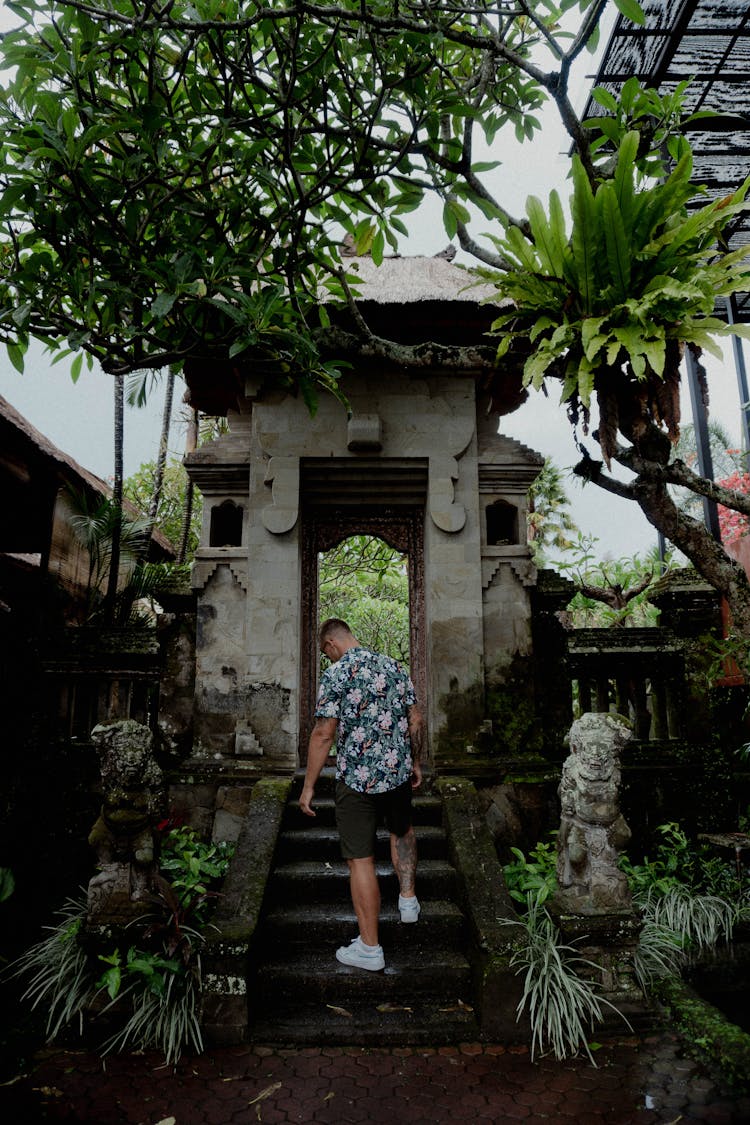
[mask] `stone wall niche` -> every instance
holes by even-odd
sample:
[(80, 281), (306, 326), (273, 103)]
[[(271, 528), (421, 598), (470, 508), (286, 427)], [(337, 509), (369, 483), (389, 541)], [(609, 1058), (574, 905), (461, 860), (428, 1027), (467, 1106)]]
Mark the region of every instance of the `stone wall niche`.
[(519, 514), (516, 506), (502, 499), (490, 501), (484, 508), (485, 528), (485, 539), (487, 546), (509, 546), (518, 545), (519, 539)]
[(244, 507), (229, 499), (225, 499), (220, 503), (211, 506), (210, 513), (209, 548), (239, 547), (242, 545)]

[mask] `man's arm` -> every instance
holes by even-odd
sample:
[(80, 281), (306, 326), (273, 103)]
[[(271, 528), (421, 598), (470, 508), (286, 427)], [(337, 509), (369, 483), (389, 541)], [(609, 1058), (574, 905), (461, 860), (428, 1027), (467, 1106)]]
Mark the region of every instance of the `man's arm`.
[(421, 763), (423, 758), (425, 734), (425, 725), (423, 715), (417, 703), (410, 705), (408, 712), (408, 726), (411, 748), (411, 753), (413, 765), (412, 780), (412, 788), (416, 789), (421, 784), (422, 778)]
[(308, 745), (307, 766), (302, 790), (299, 801), (299, 808), (308, 816), (316, 816), (311, 806), (314, 795), (314, 787), (325, 764), (336, 736), (338, 722), (337, 718), (317, 718)]

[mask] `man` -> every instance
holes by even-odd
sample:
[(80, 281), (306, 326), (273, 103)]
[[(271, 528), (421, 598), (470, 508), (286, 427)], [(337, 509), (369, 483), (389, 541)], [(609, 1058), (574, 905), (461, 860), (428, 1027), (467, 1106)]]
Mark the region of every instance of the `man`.
[(378, 939), (380, 892), (374, 861), (376, 827), (382, 816), (390, 832), (391, 859), (401, 887), (398, 902), (401, 922), (416, 923), (421, 909), (415, 891), (417, 851), (411, 815), (411, 792), (422, 783), (421, 762), (424, 739), (424, 724), (410, 678), (394, 659), (361, 647), (345, 621), (334, 617), (324, 622), (319, 631), (320, 650), (333, 662), (323, 675), (318, 696), (315, 725), (309, 741), (307, 767), (299, 804), (305, 815), (313, 816), (314, 788), (335, 739), (337, 748), (336, 818), (342, 853), (349, 867), (351, 896), (359, 927), (359, 936), (335, 953), (339, 963), (376, 971), (384, 968), (384, 955)]

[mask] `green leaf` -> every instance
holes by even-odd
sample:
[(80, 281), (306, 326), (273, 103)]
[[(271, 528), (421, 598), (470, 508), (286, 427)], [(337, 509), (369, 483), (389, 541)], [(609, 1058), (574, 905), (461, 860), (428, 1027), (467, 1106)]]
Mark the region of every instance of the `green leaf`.
[(656, 375), (661, 377), (664, 372), (666, 353), (666, 340), (663, 332), (660, 336), (642, 340), (642, 344), (645, 357), (651, 368)]
[(645, 23), (645, 14), (637, 0), (615, 0), (615, 5), (624, 17), (628, 19), (636, 25), (641, 26)]
[(601, 185), (597, 194), (597, 202), (601, 207), (602, 225), (605, 237), (606, 254), (609, 270), (619, 301), (623, 301), (628, 297), (631, 275), (631, 247), (625, 230), (625, 226), (613, 185), (606, 182)]
[(598, 86), (593, 89), (591, 93), (591, 97), (595, 102), (603, 107), (612, 115), (616, 115), (618, 111), (618, 105), (616, 99), (612, 93), (604, 87)]
[(7, 353), (10, 361), (13, 366), (19, 373), (23, 374), (24, 370), (24, 349), (16, 343), (6, 342)]
[(159, 292), (152, 302), (151, 307), (151, 311), (154, 317), (158, 319), (162, 319), (166, 317), (173, 307), (177, 298), (177, 294), (173, 293)]
[[(562, 278), (564, 271), (564, 266), (559, 228), (554, 230), (548, 220), (540, 200), (533, 195), (527, 198), (526, 207), (535, 247), (543, 268), (554, 277)], [(557, 202), (558, 208), (555, 212), (556, 219), (559, 223), (561, 216), (558, 197)]]
[(380, 266), (383, 260), (385, 245), (385, 236), (382, 228), (379, 228), (373, 238), (371, 249), (372, 260), (376, 266)]
[(600, 332), (601, 327), (606, 321), (608, 317), (585, 317), (581, 323), (581, 340), (586, 358), (591, 362), (595, 361), (596, 356), (606, 342), (608, 337)]
[(524, 269), (533, 273), (540, 272), (541, 264), (535, 247), (526, 237), (518, 227), (512, 226), (507, 233), (507, 238), (504, 246)]
[(512, 336), (508, 334), (501, 338), (496, 351), (496, 360), (501, 359), (508, 352), (512, 342)]
[(578, 288), (581, 294), (583, 315), (595, 311), (595, 300), (597, 292), (597, 277), (596, 258), (599, 251), (600, 242), (598, 222), (593, 193), (586, 173), (578, 156), (574, 155), (572, 162), (572, 173), (574, 189), (571, 205), (573, 218), (572, 243), (573, 255), (576, 267)]
[(456, 236), (458, 228), (458, 219), (455, 211), (451, 206), (449, 202), (445, 202), (443, 209), (443, 221), (446, 233), (451, 240)]
[(617, 165), (613, 181), (615, 193), (627, 233), (631, 236), (634, 208), (634, 200), (635, 188), (634, 173), (639, 142), (639, 134), (635, 131), (629, 131), (620, 143), (619, 148)]
[(83, 358), (83, 353), (78, 353), (72, 361), (70, 373), (73, 384), (77, 383), (81, 373)]

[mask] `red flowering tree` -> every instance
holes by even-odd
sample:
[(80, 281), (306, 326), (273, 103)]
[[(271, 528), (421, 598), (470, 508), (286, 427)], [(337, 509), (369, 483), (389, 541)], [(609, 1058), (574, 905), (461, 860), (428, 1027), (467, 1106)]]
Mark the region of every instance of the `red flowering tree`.
[[(718, 508), (719, 524), (723, 543), (730, 548), (736, 545), (742, 539), (750, 533), (750, 519), (748, 515), (726, 507), (720, 504)], [(750, 473), (739, 470), (717, 483), (724, 488), (750, 495)]]

